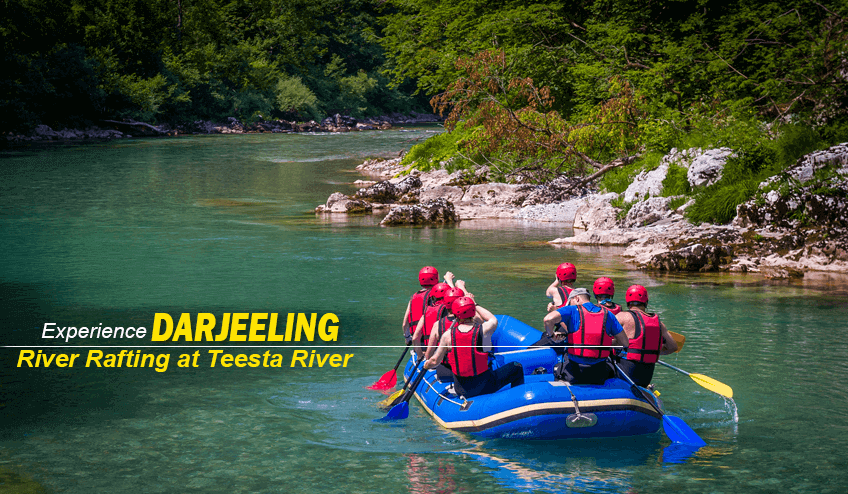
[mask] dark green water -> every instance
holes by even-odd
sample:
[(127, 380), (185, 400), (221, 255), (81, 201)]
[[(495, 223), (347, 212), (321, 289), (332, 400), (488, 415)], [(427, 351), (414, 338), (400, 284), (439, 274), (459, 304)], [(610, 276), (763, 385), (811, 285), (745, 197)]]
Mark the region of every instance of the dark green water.
[[(176, 356), (195, 349), (174, 349), (167, 372), (146, 368), (16, 368), (19, 349), (0, 348), (0, 492), (574, 492), (845, 492), (848, 481), (848, 395), (846, 355), (848, 292), (844, 278), (823, 276), (797, 283), (769, 283), (752, 276), (655, 276), (627, 269), (613, 249), (557, 249), (542, 242), (566, 234), (562, 226), (514, 222), (466, 222), (454, 229), (380, 228), (375, 218), (319, 218), (309, 211), (334, 191), (353, 192), (354, 167), (370, 155), (393, 155), (429, 133), (421, 130), (325, 135), (248, 135), (9, 149), (0, 155), (0, 233), (3, 345), (57, 345), (40, 337), (45, 322), (68, 326), (152, 326), (153, 313), (332, 312), (340, 317), (339, 345), (398, 345), (401, 319), (420, 266), (430, 264), (457, 273), (485, 307), (539, 325), (546, 301), (543, 294), (557, 264), (569, 260), (579, 267), (579, 284), (589, 285), (598, 275), (614, 277), (620, 295), (630, 283), (648, 285), (653, 305), (670, 329), (688, 336), (683, 353), (665, 358), (670, 364), (726, 382), (735, 390), (735, 406), (684, 377), (661, 367), (655, 375), (668, 411), (684, 419), (709, 444), (684, 464), (663, 463), (664, 435), (622, 440), (543, 442), (484, 441), (440, 429), (416, 403), (408, 420), (390, 425), (371, 422), (383, 414), (374, 406), (384, 395), (364, 389), (394, 364), (401, 350), (373, 348), (338, 349), (354, 355), (347, 368), (288, 368), (289, 349), (283, 368), (209, 368), (205, 355), (199, 368), (178, 368)], [(133, 345), (133, 340), (76, 341), (80, 344)]]

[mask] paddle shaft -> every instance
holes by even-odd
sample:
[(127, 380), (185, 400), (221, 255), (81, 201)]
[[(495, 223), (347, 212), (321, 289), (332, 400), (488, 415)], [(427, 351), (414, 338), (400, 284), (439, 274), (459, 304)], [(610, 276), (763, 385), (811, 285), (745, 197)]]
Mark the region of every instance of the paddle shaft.
[(672, 369), (685, 375), (690, 376), (690, 373), (671, 365), (666, 363), (667, 362), (659, 361), (659, 360), (656, 362), (664, 366)]
[(411, 345), (411, 342), (406, 344), (406, 347), (403, 352), (401, 356), (398, 360), (396, 364), (393, 369), (393, 371), (397, 371), (398, 368), (401, 362), (404, 358), (408, 352)]
[[(409, 387), (400, 402), (408, 402), (411, 398), (421, 381), (426, 374), (426, 369), (421, 368), (419, 373), (412, 385)], [(424, 362), (424, 359), (421, 359), (421, 362)], [(407, 381), (407, 385), (408, 383), (411, 381)]]
[(656, 412), (662, 416), (665, 415), (654, 402), (653, 397), (646, 391), (636, 385), (629, 376), (623, 371), (620, 368), (614, 361), (613, 364), (617, 370), (619, 374), (624, 379), (630, 384), (631, 388), (636, 395), (641, 394), (644, 399), (656, 410)]

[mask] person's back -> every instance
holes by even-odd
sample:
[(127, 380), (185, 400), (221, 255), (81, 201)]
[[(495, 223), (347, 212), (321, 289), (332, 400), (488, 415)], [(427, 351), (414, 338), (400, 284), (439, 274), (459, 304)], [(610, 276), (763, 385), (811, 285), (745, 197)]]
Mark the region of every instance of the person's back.
[(453, 302), (452, 307), (456, 319), (441, 337), (439, 347), (432, 357), (425, 362), (425, 368), (430, 369), (436, 367), (446, 357), (454, 377), (454, 389), (457, 394), (466, 398), (495, 392), (508, 383), (514, 387), (524, 383), (523, 368), (520, 363), (512, 362), (493, 371), (489, 366), (489, 353), (491, 349), (491, 337), (497, 326), (497, 320), (491, 312), (479, 306), (469, 297), (461, 297)]
[(642, 285), (634, 285), (628, 288), (625, 298), (628, 310), (620, 313), (616, 316), (628, 336), (630, 342), (626, 351), (621, 354), (618, 366), (621, 371), (626, 373), (637, 385), (647, 387), (651, 382), (656, 363), (661, 355), (672, 353), (677, 350), (677, 344), (671, 336), (657, 314), (647, 312), (648, 298), (648, 291)]
[[(605, 309), (591, 303), (588, 291), (583, 288), (575, 288), (571, 293), (568, 305), (549, 313), (544, 317), (545, 334), (567, 346), (567, 360), (561, 368), (561, 378), (574, 384), (603, 384), (610, 375), (610, 369), (606, 362), (614, 342), (620, 346), (626, 347), (628, 343), (627, 337), (617, 319)], [(553, 330), (562, 327), (567, 331), (565, 335)]]

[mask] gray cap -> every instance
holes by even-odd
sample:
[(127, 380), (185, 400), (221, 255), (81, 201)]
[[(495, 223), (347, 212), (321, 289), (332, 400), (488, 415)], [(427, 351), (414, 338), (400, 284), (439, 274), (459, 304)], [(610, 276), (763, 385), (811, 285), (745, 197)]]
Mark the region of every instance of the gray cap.
[(568, 297), (569, 300), (577, 296), (584, 295), (587, 297), (591, 297), (587, 289), (583, 288), (574, 288), (570, 293)]

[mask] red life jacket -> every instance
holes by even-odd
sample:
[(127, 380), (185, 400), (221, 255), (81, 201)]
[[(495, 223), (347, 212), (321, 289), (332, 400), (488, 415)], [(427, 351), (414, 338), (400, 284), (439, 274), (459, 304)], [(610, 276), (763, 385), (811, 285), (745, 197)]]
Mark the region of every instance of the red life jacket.
[(628, 360), (652, 364), (658, 361), (663, 342), (662, 333), (659, 317), (657, 314), (643, 314), (637, 311), (628, 311), (633, 315), (636, 328), (634, 338), (631, 338), (627, 351), (626, 359)]
[[(451, 314), (447, 310), (442, 313), (443, 314), (438, 321), (438, 338), (445, 334), (446, 329), (449, 325), (454, 323), (456, 320), (455, 316)], [(447, 353), (442, 360), (442, 364), (449, 368), (451, 367), (448, 361), (450, 353)]]
[(603, 306), (608, 309), (613, 315), (617, 315), (621, 312), (622, 308), (621, 306), (615, 303), (610, 300), (605, 300), (597, 305)]
[(422, 288), (422, 289), (413, 294), (410, 300), (410, 309), (408, 319), (408, 324), (410, 331), (414, 331), (414, 329), (423, 315), (425, 310), (430, 289), (428, 288)]
[[(596, 313), (590, 312), (584, 309), (583, 305), (577, 305), (580, 322), (580, 328), (575, 332), (567, 334), (567, 343), (570, 345), (596, 345), (611, 346), (613, 341), (611, 337), (606, 333), (604, 326), (608, 311), (605, 307), (601, 307), (601, 311)], [(569, 354), (587, 358), (607, 358), (611, 353), (609, 348), (573, 348), (569, 347), (567, 350)]]
[(566, 306), (568, 302), (568, 297), (573, 289), (566, 286), (556, 287), (562, 300), (562, 304), (556, 308), (560, 308)]
[(448, 354), (448, 362), (454, 374), (459, 377), (473, 377), (482, 374), (489, 369), (488, 362), (489, 354), (482, 351), (482, 325), (479, 323), (474, 324), (471, 330), (467, 332), (462, 332), (458, 330), (459, 325), (457, 321), (453, 322), (450, 327), (452, 343), (452, 349)]
[(439, 320), (446, 308), (443, 304), (432, 306), (428, 306), (424, 313), (424, 324), (422, 338), (422, 345), (427, 346), (429, 342), (430, 335), (434, 324)]

